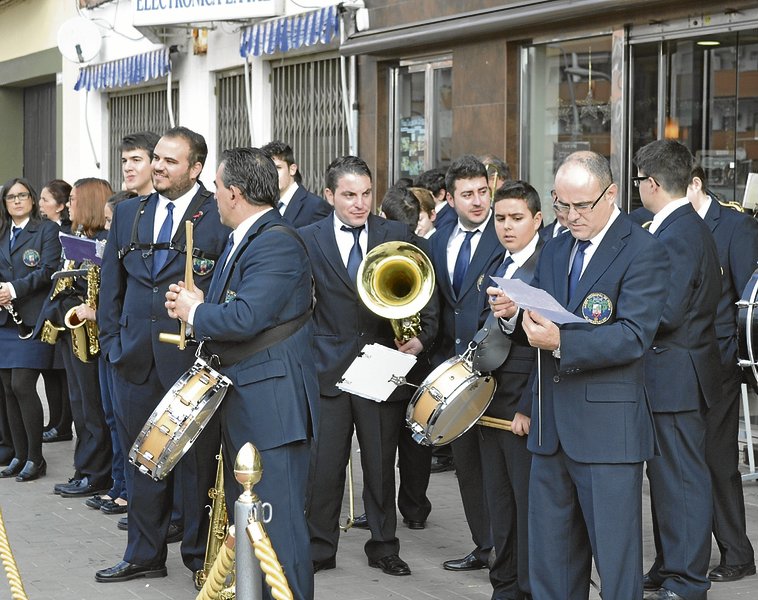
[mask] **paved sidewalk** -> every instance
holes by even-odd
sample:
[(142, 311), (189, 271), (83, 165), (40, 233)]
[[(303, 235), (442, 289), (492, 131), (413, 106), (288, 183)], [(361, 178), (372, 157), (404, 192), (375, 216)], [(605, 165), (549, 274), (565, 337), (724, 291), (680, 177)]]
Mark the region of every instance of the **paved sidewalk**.
[[(189, 572), (181, 562), (177, 544), (170, 546), (168, 561), (169, 576), (163, 579), (137, 580), (120, 584), (96, 584), (93, 572), (120, 561), (127, 535), (116, 528), (117, 516), (107, 516), (86, 507), (81, 499), (64, 499), (52, 493), (54, 483), (65, 481), (72, 473), (73, 441), (44, 445), (48, 466), (48, 476), (34, 482), (18, 483), (13, 480), (0, 480), (0, 502), (10, 542), (30, 600), (141, 600), (190, 599), (196, 596)], [(442, 561), (463, 556), (472, 549), (462, 511), (455, 474), (448, 472), (432, 476), (430, 495), (434, 507), (426, 530), (412, 531), (400, 524), (401, 555), (414, 571), (410, 577), (391, 577), (368, 567), (362, 548), (368, 532), (354, 529), (342, 535), (336, 569), (316, 574), (316, 600), (364, 600), (387, 599), (428, 600), (489, 600), (491, 591), (486, 572), (452, 573), (441, 569)], [(714, 585), (709, 595), (710, 600), (758, 600), (758, 576), (733, 583)], [(746, 499), (750, 538), (758, 547), (758, 482), (746, 483)], [(648, 515), (645, 519), (645, 565), (652, 561), (652, 536)], [(0, 572), (0, 599), (10, 599), (9, 587)], [(360, 513), (360, 474), (357, 468), (356, 493)], [(713, 563), (718, 555), (714, 544)], [(593, 600), (600, 598), (593, 592)]]

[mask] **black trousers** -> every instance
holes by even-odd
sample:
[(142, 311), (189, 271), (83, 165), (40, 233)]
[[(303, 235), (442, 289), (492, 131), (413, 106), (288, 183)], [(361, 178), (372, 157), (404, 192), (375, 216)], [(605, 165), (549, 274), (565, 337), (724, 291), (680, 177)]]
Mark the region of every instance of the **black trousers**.
[(713, 534), (720, 550), (720, 565), (740, 565), (754, 562), (754, 551), (746, 532), (745, 508), (741, 475), (738, 468), (739, 460), (738, 442), (739, 414), (741, 395), (741, 374), (738, 368), (731, 367), (725, 368), (720, 401), (709, 408), (705, 415), (706, 429), (706, 460), (711, 476), (713, 500)]
[(353, 431), (357, 433), (364, 480), (363, 501), (371, 536), (365, 545), (365, 552), (371, 560), (399, 553), (399, 541), (396, 535), (396, 523), (394, 463), (401, 420), (406, 406), (401, 402), (377, 402), (342, 392), (336, 397), (321, 397), (317, 438), (312, 448), (309, 481), (309, 494), (306, 511), (310, 534), (312, 559), (318, 562), (336, 555), (339, 539), (339, 518), (345, 486), (346, 468), (350, 454)]

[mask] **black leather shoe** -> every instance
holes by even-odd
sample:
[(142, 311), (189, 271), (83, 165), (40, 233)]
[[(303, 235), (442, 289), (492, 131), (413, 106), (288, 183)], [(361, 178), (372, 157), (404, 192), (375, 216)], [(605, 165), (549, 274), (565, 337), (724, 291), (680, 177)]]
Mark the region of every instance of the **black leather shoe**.
[(369, 529), (368, 523), (367, 521), (367, 517), (365, 513), (364, 513), (354, 519), (352, 526), (353, 528), (362, 529)]
[(25, 482), (35, 480), (45, 475), (47, 466), (46, 462), (43, 458), (38, 464), (28, 460), (25, 465), (16, 478), (16, 482)]
[(98, 582), (120, 582), (127, 581), (138, 578), (158, 578), (167, 576), (167, 570), (165, 566), (141, 566), (123, 561), (112, 567), (97, 571), (94, 578)]
[(123, 505), (119, 504), (113, 500), (103, 500), (99, 510), (105, 514), (113, 515), (118, 514), (124, 514), (127, 512), (128, 508), (126, 504)]
[(86, 500), (84, 504), (92, 509), (99, 510), (104, 503), (108, 501), (99, 495), (94, 495)]
[(396, 576), (403, 576), (410, 575), (411, 571), (407, 563), (396, 554), (374, 560), (370, 559), (368, 561), (368, 566), (375, 568), (379, 568), (386, 574)]
[(480, 570), (488, 567), (487, 563), (478, 559), (472, 552), (470, 554), (460, 559), (454, 559), (443, 562), (443, 567), (445, 570), (458, 571)]
[(110, 486), (110, 483), (106, 484), (99, 484), (95, 482), (91, 482), (87, 476), (82, 479), (77, 484), (73, 484), (61, 488), (60, 495), (64, 498), (78, 498), (95, 495), (96, 494), (106, 492)]
[(672, 591), (665, 588), (660, 588), (659, 590), (648, 593), (650, 594), (645, 594), (644, 600), (686, 600), (681, 596)]
[(661, 587), (661, 582), (653, 578), (650, 573), (646, 573), (643, 577), (643, 589), (646, 591), (658, 591)]
[(183, 528), (175, 522), (170, 522), (167, 535), (167, 543), (174, 543), (182, 541), (183, 536), (184, 532)]
[(323, 560), (313, 560), (313, 570), (314, 574), (320, 571), (333, 569), (336, 568), (336, 556), (331, 557)]
[(73, 485), (79, 485), (82, 477), (75, 473), (74, 477), (70, 478), (66, 483), (59, 483), (54, 485), (54, 493), (60, 495), (63, 489), (67, 488)]
[(747, 576), (751, 576), (756, 574), (756, 567), (755, 563), (747, 563), (740, 565), (720, 565), (712, 570), (708, 575), (709, 580), (713, 582), (728, 582), (740, 580)]
[(0, 478), (8, 478), (17, 476), (21, 472), (25, 465), (25, 461), (21, 461), (20, 459), (14, 457), (6, 468), (0, 471)]
[(414, 530), (420, 530), (425, 529), (425, 521), (413, 520), (404, 518), (402, 523), (406, 524), (409, 529)]
[(64, 441), (68, 441), (72, 440), (72, 433), (59, 432), (54, 426), (50, 430), (43, 432), (42, 439), (43, 443), (50, 443)]
[(120, 530), (124, 531), (128, 531), (128, 517), (124, 517), (120, 518), (117, 523), (117, 528)]

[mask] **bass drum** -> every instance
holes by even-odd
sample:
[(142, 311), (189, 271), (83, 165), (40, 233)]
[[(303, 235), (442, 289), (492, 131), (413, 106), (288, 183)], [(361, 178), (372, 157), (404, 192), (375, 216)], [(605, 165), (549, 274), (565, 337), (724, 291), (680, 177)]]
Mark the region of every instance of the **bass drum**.
[(414, 395), (407, 409), (406, 420), (415, 441), (421, 445), (432, 446), (440, 446), (450, 443), (469, 430), (484, 413), (490, 404), (496, 388), (495, 379), (489, 374), (483, 375), (473, 369), (469, 357), (459, 356), (447, 360), (435, 369), (424, 381)]
[(758, 269), (756, 269), (742, 294), (741, 299), (737, 302), (738, 310), (738, 330), (739, 366), (742, 367), (753, 389), (758, 389), (758, 311), (756, 311), (756, 299), (758, 295)]
[(151, 415), (133, 445), (129, 454), (129, 460), (143, 473), (157, 481), (164, 479), (177, 463), (191, 447), (200, 433), (210, 420), (218, 407), (231, 383), (227, 377), (217, 372), (201, 358), (197, 358), (192, 367), (184, 373), (166, 394)]

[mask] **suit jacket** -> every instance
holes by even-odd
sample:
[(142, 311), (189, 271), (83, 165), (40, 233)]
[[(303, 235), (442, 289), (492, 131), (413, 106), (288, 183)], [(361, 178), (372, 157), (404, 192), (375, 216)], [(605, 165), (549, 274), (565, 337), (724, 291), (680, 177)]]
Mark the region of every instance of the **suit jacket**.
[(721, 294), (716, 315), (715, 328), (721, 354), (722, 368), (737, 370), (738, 345), (737, 340), (737, 308), (735, 304), (741, 297), (742, 293), (749, 282), (758, 260), (758, 222), (747, 215), (720, 205), (717, 200), (713, 199), (704, 220), (715, 240), (721, 268)]
[[(275, 208), (261, 216), (248, 231), (244, 240), (235, 251), (239, 258), (232, 256), (222, 278), (216, 277), (206, 302), (198, 306), (194, 314), (193, 330), (196, 339), (222, 341), (221, 347), (228, 348), (250, 341), (269, 328), (297, 318), (309, 310), (312, 300), (311, 269), (304, 247), (299, 241), (280, 231), (268, 231), (273, 225), (285, 223)], [(234, 386), (225, 397), (222, 408), (224, 427), (234, 438), (251, 440), (259, 450), (266, 450), (310, 437), (318, 396), (318, 382), (311, 345), (312, 326), (310, 321), (291, 336), (230, 366), (221, 365), (221, 369), (232, 381)], [(222, 299), (218, 299), (219, 291), (225, 291)]]
[[(314, 274), (317, 301), (314, 316), (314, 348), (321, 393), (325, 396), (336, 396), (341, 392), (335, 385), (366, 344), (377, 343), (395, 349), (393, 332), (389, 321), (369, 311), (359, 298), (355, 282), (350, 280), (335, 239), (333, 215), (299, 230), (306, 245)], [(414, 235), (405, 224), (370, 215), (368, 219), (368, 251), (387, 241), (405, 241), (423, 248), (425, 242)], [(421, 313), (422, 332), (418, 336), (425, 349), (430, 347), (437, 334), (438, 311), (437, 300), (434, 296)], [(392, 400), (401, 400), (403, 395), (399, 392), (393, 393)]]
[(283, 215), (284, 220), (290, 223), (296, 228), (303, 227), (313, 223), (331, 214), (333, 209), (324, 199), (310, 192), (298, 184), (298, 187), (287, 206)]
[[(51, 289), (51, 276), (55, 271), (61, 255), (61, 247), (58, 237), (59, 228), (55, 223), (46, 220), (30, 221), (18, 235), (12, 253), (9, 248), (10, 225), (0, 241), (0, 281), (12, 283), (17, 296), (13, 303), (15, 309), (25, 324), (33, 328), (41, 309)], [(12, 320), (6, 310), (0, 310), (0, 326)]]
[(447, 244), (457, 225), (457, 218), (436, 232), (429, 240), (431, 247), (431, 259), (435, 269), (442, 316), (434, 363), (439, 364), (452, 357), (463, 353), (478, 330), (481, 311), (481, 291), (489, 285), (485, 280), (485, 274), (501, 262), (504, 250), (494, 229), (494, 217), (490, 217), (472, 257), (458, 296), (453, 291), (447, 265)]
[[(547, 242), (554, 237), (554, 232), (556, 227), (561, 226), (557, 219), (551, 223), (541, 228), (538, 233), (540, 237), (543, 242)], [(564, 229), (564, 233), (568, 233)]]
[[(531, 390), (524, 387), (523, 383), (523, 376), (520, 380), (514, 378), (513, 374), (529, 375), (533, 368), (536, 357), (536, 350), (528, 345), (512, 344), (507, 350), (507, 356), (503, 364), (492, 372), (497, 382), (497, 387), (491, 403), (485, 414), (494, 417), (512, 420), (516, 412), (529, 416), (531, 415)], [(534, 252), (528, 260), (514, 272), (512, 279), (518, 279), (532, 285), (537, 266), (544, 242), (540, 239)], [(482, 291), (482, 297), (486, 313), (491, 314), (487, 301), (486, 291)], [(494, 274), (499, 265), (495, 264), (486, 274), (485, 280), (489, 282), (489, 277)], [(500, 335), (507, 338), (497, 326), (491, 335)], [(483, 290), (487, 289), (483, 283)]]
[(688, 203), (677, 209), (664, 220), (654, 234), (664, 245), (669, 257), (670, 269), (667, 278), (668, 296), (660, 325), (645, 359), (645, 382), (654, 412), (670, 412), (696, 410), (701, 407), (701, 397), (709, 406), (720, 399), (721, 381), (719, 370), (720, 360), (714, 324), (721, 291), (719, 259), (715, 243), (707, 226)]
[[(116, 205), (104, 254), (98, 319), (103, 353), (124, 378), (136, 385), (145, 382), (154, 361), (161, 382), (166, 388), (170, 387), (191, 364), (194, 358), (192, 351), (179, 351), (176, 346), (157, 340), (160, 332), (178, 333), (177, 321), (169, 318), (164, 305), (166, 292), (170, 284), (184, 279), (185, 253), (170, 249), (165, 263), (154, 280), (151, 272), (153, 257), (152, 252), (133, 249), (119, 259), (119, 250), (128, 249), (132, 241), (132, 230), (138, 210), (144, 209), (138, 224), (135, 243), (150, 244), (153, 239), (153, 226), (159, 194), (153, 192), (142, 207), (141, 198), (130, 199)], [(206, 258), (197, 255), (193, 260), (195, 286), (207, 291), (217, 259), (226, 245), (230, 229), (221, 225), (214, 197), (201, 186), (181, 221), (192, 220), (194, 224), (194, 253), (205, 253)], [(179, 243), (184, 241), (185, 228), (182, 223), (177, 229), (172, 241)]]
[[(582, 318), (584, 309), (591, 319), (594, 304), (608, 300), (607, 308), (599, 315), (598, 324), (586, 323), (561, 325), (561, 359), (555, 359), (549, 351), (540, 351), (541, 372), (532, 389), (532, 420), (527, 448), (534, 453), (546, 455), (554, 454), (560, 446), (572, 460), (588, 463), (633, 463), (651, 459), (654, 449), (654, 434), (651, 414), (643, 382), (643, 355), (652, 342), (667, 296), (668, 257), (661, 243), (621, 214), (609, 228), (581, 277), (572, 297), (568, 298), (568, 276), (570, 256), (575, 240), (571, 235), (560, 236), (543, 246), (533, 285), (548, 292), (570, 312)], [(523, 331), (520, 324), (513, 334), (523, 340)]]
[(457, 215), (454, 209), (449, 204), (445, 204), (436, 214), (434, 224), (437, 230), (444, 228), (452, 223), (457, 223)]

